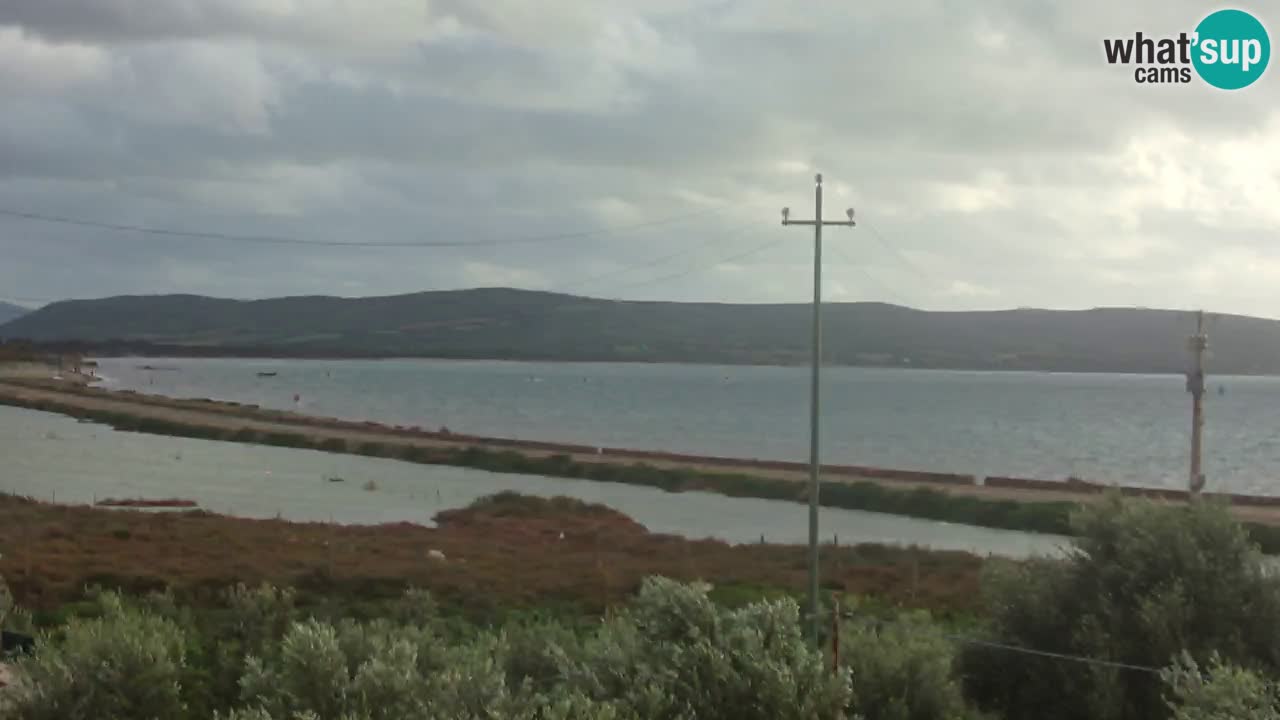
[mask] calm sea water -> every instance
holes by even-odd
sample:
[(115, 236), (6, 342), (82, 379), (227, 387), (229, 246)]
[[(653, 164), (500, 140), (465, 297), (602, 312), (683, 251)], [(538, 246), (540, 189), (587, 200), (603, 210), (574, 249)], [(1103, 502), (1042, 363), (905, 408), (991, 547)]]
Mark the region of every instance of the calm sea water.
[[(211, 397), (332, 416), (521, 438), (771, 459), (805, 460), (808, 452), (808, 374), (805, 368), (401, 360), (359, 361), (107, 359), (101, 370), (113, 386), (180, 397)], [(824, 371), (823, 416), (823, 461), (914, 469), (1059, 479), (1071, 476), (1139, 486), (1182, 487), (1186, 483), (1190, 405), (1182, 377), (1092, 374), (998, 373), (845, 368)], [(1211, 489), (1280, 495), (1280, 378), (1213, 377), (1207, 402), (1204, 469)], [(143, 364), (174, 369), (144, 371)]]
[[(711, 537), (737, 543), (758, 542), (802, 543), (807, 541), (807, 507), (799, 504), (691, 493), (672, 495), (655, 489), (577, 480), (505, 474), (310, 451), (117, 432), (105, 426), (79, 422), (63, 416), (0, 406), (0, 491), (65, 502), (88, 503), (107, 497), (176, 497), (196, 500), (205, 510), (247, 517), (281, 517), (292, 520), (352, 523), (413, 522), (429, 525), (436, 511), (464, 506), (480, 496), (508, 489), (539, 496), (565, 495), (608, 505), (636, 519), (652, 531), (698, 538)], [(907, 544), (1011, 556), (1051, 553), (1062, 544), (1063, 538), (993, 530), (872, 513), (824, 509), (821, 520), (824, 539), (837, 535), (841, 543), (868, 542)], [(370, 479), (378, 484), (373, 492), (362, 489)], [(340, 484), (327, 481), (334, 476), (345, 478)]]

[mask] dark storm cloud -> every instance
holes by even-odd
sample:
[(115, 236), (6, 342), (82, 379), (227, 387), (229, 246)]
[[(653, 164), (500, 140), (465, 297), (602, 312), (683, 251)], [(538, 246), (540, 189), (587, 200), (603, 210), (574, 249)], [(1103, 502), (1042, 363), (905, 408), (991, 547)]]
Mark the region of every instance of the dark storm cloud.
[[(642, 297), (802, 301), (806, 294), (804, 233), (777, 227), (778, 207), (807, 205), (813, 171), (825, 171), (833, 207), (855, 206), (869, 224), (846, 235), (830, 269), (833, 299), (883, 299), (932, 307), (1083, 306), (1099, 304), (1185, 305), (1221, 298), (1217, 309), (1280, 315), (1280, 261), (1269, 239), (1280, 220), (1280, 181), (1264, 160), (1280, 151), (1274, 71), (1245, 93), (1223, 93), (1199, 86), (1142, 87), (1102, 58), (1102, 37), (1186, 31), (1209, 9), (1188, 0), (1133, 7), (1109, 3), (998, 2), (979, 5), (949, 0), (797, 5), (762, 0), (547, 2), (268, 0), (12, 0), (0, 6), (0, 207), (119, 223), (330, 240), (489, 240), (634, 224), (715, 207), (719, 212), (665, 225), (541, 245), (440, 250), (263, 246), (147, 236), (0, 218), (0, 296), (32, 297), (161, 291), (253, 296), (293, 293), (363, 294), (498, 283)], [(630, 272), (609, 273), (683, 249), (685, 255)], [(726, 262), (772, 237), (778, 245)], [(1221, 237), (1219, 246), (1205, 253), (1205, 237)]]

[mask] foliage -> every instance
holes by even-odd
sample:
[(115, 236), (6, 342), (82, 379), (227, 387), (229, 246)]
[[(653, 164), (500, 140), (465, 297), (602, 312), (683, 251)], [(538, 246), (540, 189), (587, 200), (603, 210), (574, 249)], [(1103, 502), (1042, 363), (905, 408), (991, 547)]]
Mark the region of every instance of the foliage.
[[(180, 604), (170, 592), (128, 600), (100, 592), (58, 629), (42, 633), (36, 655), (17, 661), (18, 688), (0, 715), (25, 720), (98, 717), (245, 720), (557, 719), (811, 720), (858, 717), (868, 720), (974, 720), (973, 702), (1006, 718), (1134, 720), (1280, 720), (1280, 585), (1266, 573), (1259, 554), (1223, 507), (1205, 501), (1184, 509), (1109, 498), (1073, 519), (1080, 537), (1065, 557), (994, 565), (988, 580), (988, 617), (982, 628), (949, 631), (930, 617), (875, 603), (841, 628), (839, 668), (804, 640), (796, 601), (746, 585), (730, 589), (731, 608), (711, 600), (710, 586), (649, 577), (629, 603), (590, 625), (568, 625), (553, 617), (531, 615), (486, 626), (460, 626), (422, 589), (366, 606), (301, 604), (302, 592), (240, 585), (222, 594), (215, 609)], [(486, 534), (488, 519), (536, 514), (538, 503), (504, 495), (481, 502), (474, 515), (453, 518)], [(957, 656), (952, 635), (987, 635), (1002, 645), (966, 642)], [(1083, 662), (1016, 651), (1018, 647), (1099, 661)], [(565, 505), (565, 512), (604, 511)]]
[(1264, 678), (1254, 672), (1225, 664), (1216, 655), (1211, 658), (1207, 670), (1202, 672), (1197, 663), (1187, 654), (1182, 654), (1173, 665), (1162, 672), (1161, 677), (1169, 687), (1173, 698), (1169, 705), (1174, 711), (1173, 720), (1280, 720), (1280, 691), (1275, 682)]
[(801, 636), (797, 604), (790, 600), (766, 601), (729, 611), (715, 607), (707, 597), (708, 587), (685, 585), (662, 579), (650, 579), (644, 584), (636, 601), (588, 642), (584, 661), (573, 670), (573, 682), (593, 698), (619, 701), (637, 717), (742, 720), (780, 720), (841, 717), (850, 697), (847, 673), (833, 673)]
[[(237, 518), (197, 511), (162, 513), (51, 505), (0, 494), (0, 546), (30, 538), (30, 575), (11, 557), (0, 558), (0, 572), (8, 572), (16, 601), (32, 608), (40, 625), (56, 625), (68, 604), (82, 599), (85, 585), (96, 584), (135, 595), (170, 587), (179, 602), (202, 609), (225, 605), (217, 590), (235, 582), (296, 588), (299, 608), (328, 618), (345, 614), (365, 618), (382, 616), (411, 585), (431, 591), (446, 613), (482, 623), (500, 622), (512, 614), (535, 611), (565, 619), (599, 614), (606, 607), (626, 602), (645, 577), (656, 574), (686, 580), (701, 578), (715, 583), (717, 594), (734, 586), (786, 592), (802, 590), (804, 549), (774, 544), (737, 545), (651, 533), (626, 515), (600, 507), (553, 499), (522, 502), (520, 512), (494, 514), (482, 507), (453, 511), (435, 527), (406, 523), (369, 527)], [(928, 608), (941, 616), (976, 607), (981, 559), (963, 552), (861, 545), (831, 548), (823, 555), (829, 566), (823, 575), (850, 593), (872, 595), (889, 602)], [(439, 550), (448, 560), (431, 560), (431, 550)], [(331, 488), (317, 476), (318, 493)], [(128, 530), (128, 541), (114, 536)]]
[(851, 671), (853, 696), (851, 708), (865, 717), (880, 720), (954, 720), (965, 717), (966, 709), (960, 687), (954, 676), (955, 649), (942, 630), (926, 613), (911, 613), (889, 622), (866, 619), (841, 627), (840, 662)]
[[(1179, 508), (1112, 498), (1080, 512), (1073, 520), (1078, 537), (1065, 560), (1041, 559), (1014, 565), (993, 564), (985, 585), (992, 634), (1004, 643), (1143, 667), (1165, 668), (1183, 651), (1202, 661), (1216, 651), (1229, 661), (1274, 671), (1280, 664), (1280, 587), (1265, 573), (1260, 554), (1222, 504), (1206, 501)], [(983, 647), (969, 647), (962, 658), (969, 692), (984, 705), (1002, 710), (1010, 717), (1038, 717), (1047, 720), (1145, 720), (1168, 715), (1158, 679), (1151, 672), (1044, 658)]]
[[(163, 594), (129, 605), (111, 593), (100, 595), (101, 618), (72, 620), (63, 630), (44, 636), (38, 656), (20, 662), (19, 720), (65, 718), (221, 718), (225, 720), (411, 720), (415, 718), (491, 718), (497, 720), (699, 718), (805, 720), (842, 717), (850, 697), (847, 673), (834, 674), (800, 636), (797, 605), (790, 601), (764, 602), (729, 611), (713, 604), (702, 587), (655, 579), (646, 582), (632, 606), (582, 636), (561, 625), (539, 621), (476, 632), (459, 641), (450, 640), (430, 613), (433, 603), (417, 591), (406, 597), (404, 609), (370, 621), (299, 618), (290, 593), (270, 588), (235, 588), (225, 596), (231, 614), (217, 623), (190, 616)], [(221, 687), (223, 672), (239, 671), (234, 687)], [(197, 637), (188, 637), (172, 618), (183, 617)]]
[(39, 653), (16, 664), (18, 685), (11, 714), (15, 720), (97, 720), (101, 718), (179, 718), (187, 716), (180, 678), (188, 671), (187, 639), (181, 628), (172, 621), (126, 606), (118, 596), (108, 593), (99, 597), (103, 617), (85, 620), (74, 620), (57, 634), (41, 636)]
[(28, 610), (24, 608), (15, 606), (11, 608), (7, 616), (3, 620), (3, 629), (18, 633), (29, 634), (34, 633), (36, 629), (33, 614)]

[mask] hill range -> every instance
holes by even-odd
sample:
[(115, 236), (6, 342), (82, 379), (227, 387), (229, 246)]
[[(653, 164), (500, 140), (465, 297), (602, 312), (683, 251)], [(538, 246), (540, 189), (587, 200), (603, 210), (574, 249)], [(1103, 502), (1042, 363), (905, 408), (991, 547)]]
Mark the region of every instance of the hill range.
[[(100, 354), (310, 357), (420, 357), (568, 361), (615, 361), (798, 365), (809, 360), (810, 307), (806, 304), (739, 304), (615, 301), (536, 291), (490, 288), (362, 298), (305, 296), (245, 301), (186, 295), (125, 296), (56, 302), (0, 325), (0, 337), (75, 346)], [(829, 364), (954, 369), (1182, 373), (1187, 365), (1186, 336), (1194, 329), (1194, 317), (1188, 312), (1139, 308), (1106, 308), (1086, 310), (924, 311), (880, 303), (831, 303), (824, 306), (824, 357)], [(1212, 315), (1210, 328), (1212, 372), (1224, 374), (1280, 374), (1280, 321), (1233, 315)]]
[(29, 312), (27, 308), (12, 304), (0, 301), (0, 325), (11, 321)]

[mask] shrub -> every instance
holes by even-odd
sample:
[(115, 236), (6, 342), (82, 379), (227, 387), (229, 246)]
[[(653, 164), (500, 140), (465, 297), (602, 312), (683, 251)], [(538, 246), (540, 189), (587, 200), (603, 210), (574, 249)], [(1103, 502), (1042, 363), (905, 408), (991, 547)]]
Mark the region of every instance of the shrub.
[(841, 628), (840, 662), (851, 671), (853, 699), (849, 708), (864, 717), (879, 720), (953, 720), (964, 716), (965, 708), (960, 686), (953, 676), (955, 648), (925, 613), (907, 615), (886, 624), (866, 619)]
[(384, 457), (391, 453), (388, 445), (381, 442), (369, 441), (359, 444), (356, 448), (356, 453), (361, 455), (377, 457)]
[(707, 598), (707, 587), (684, 585), (664, 579), (645, 580), (638, 597), (620, 616), (610, 621), (584, 648), (584, 661), (573, 670), (575, 686), (594, 699), (617, 702), (639, 718), (675, 717), (708, 720), (796, 720), (818, 718), (840, 718), (850, 698), (849, 680), (846, 673), (833, 673), (819, 654), (802, 639), (797, 606), (790, 599), (757, 603), (731, 612), (718, 608)]
[[(1178, 507), (1159, 506), (1148, 501), (1125, 501), (1114, 495), (1077, 513), (1072, 523), (1078, 537), (1065, 560), (1041, 559), (1013, 565), (993, 563), (985, 582), (991, 630), (1002, 643), (1145, 667), (1167, 667), (1184, 650), (1199, 662), (1217, 652), (1227, 661), (1274, 671), (1280, 663), (1280, 588), (1264, 571), (1260, 554), (1222, 504), (1206, 501)], [(1004, 711), (1009, 717), (1037, 717), (1046, 720), (1142, 720), (1169, 716), (1160, 681), (1149, 672), (1058, 660), (972, 646), (963, 653), (966, 683), (971, 695), (983, 705)]]
[(503, 667), (508, 683), (515, 687), (527, 683), (532, 689), (543, 692), (553, 691), (564, 678), (565, 670), (575, 662), (581, 662), (581, 644), (578, 637), (568, 628), (558, 623), (542, 621), (522, 622), (506, 626), (502, 634), (506, 650)]
[(363, 624), (345, 621), (336, 626), (312, 620), (295, 624), (287, 634), (274, 661), (251, 658), (242, 684), (244, 707), (229, 717), (284, 720), (295, 717), (354, 718), (361, 720), (402, 720), (408, 718), (549, 718), (611, 717), (609, 707), (561, 686), (546, 693), (535, 693), (528, 683), (509, 683), (503, 665), (509, 653), (503, 637), (487, 633), (464, 645), (446, 646), (429, 630), (379, 621)]
[(1185, 654), (1160, 675), (1170, 690), (1174, 720), (1280, 720), (1280, 694), (1275, 683), (1247, 670), (1223, 664), (1218, 656), (1212, 657), (1207, 672), (1202, 672), (1195, 661)]
[(230, 436), (230, 440), (236, 442), (251, 443), (259, 441), (259, 435), (254, 429), (246, 427), (241, 427)]
[(263, 444), (282, 447), (303, 448), (309, 447), (311, 443), (307, 437), (298, 433), (275, 431), (265, 431), (257, 436), (257, 441)]
[(400, 459), (410, 462), (421, 463), (429, 463), (436, 459), (432, 450), (424, 447), (413, 445), (405, 445), (400, 449), (399, 454)]
[(286, 720), (297, 717), (373, 720), (434, 717), (533, 720), (676, 718), (802, 720), (840, 718), (850, 697), (847, 673), (834, 674), (800, 636), (797, 609), (792, 601), (757, 603), (736, 611), (726, 611), (709, 602), (705, 589), (657, 579), (646, 582), (633, 606), (582, 640), (566, 627), (544, 621), (510, 626), (500, 632), (483, 632), (451, 645), (429, 625), (378, 620), (366, 623), (344, 620), (335, 625), (311, 619), (292, 624), (275, 652), (247, 660), (238, 709), (222, 718), (241, 720)]
[(35, 632), (36, 626), (32, 612), (24, 608), (16, 606), (11, 606), (6, 614), (4, 605), (5, 601), (4, 590), (0, 585), (0, 624), (4, 629), (19, 633), (30, 634)]
[(347, 450), (347, 444), (345, 440), (341, 438), (332, 437), (322, 440), (317, 446), (318, 449), (326, 452), (337, 453), (345, 453)]
[(17, 687), (10, 716), (19, 720), (97, 720), (101, 718), (184, 718), (186, 709), (181, 678), (187, 671), (187, 640), (181, 628), (171, 621), (125, 607), (118, 596), (108, 593), (100, 596), (103, 617), (86, 620), (72, 619), (59, 635), (42, 635), (39, 652), (16, 663)]

